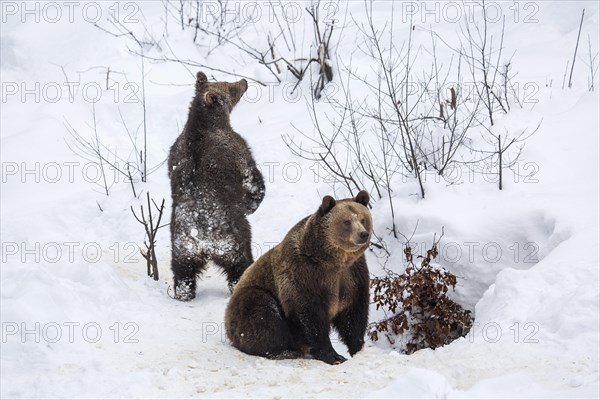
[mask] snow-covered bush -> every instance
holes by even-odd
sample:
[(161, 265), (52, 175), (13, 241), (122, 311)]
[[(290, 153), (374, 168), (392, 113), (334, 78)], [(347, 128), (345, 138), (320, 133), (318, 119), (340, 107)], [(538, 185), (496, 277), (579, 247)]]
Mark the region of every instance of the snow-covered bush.
[[(484, 6), (479, 4), (483, 16), (479, 19), (466, 19), (461, 22), (461, 34), (452, 40), (441, 36), (431, 28), (420, 33), (412, 23), (403, 32), (404, 42), (397, 44), (393, 23), (375, 24), (372, 4), (365, 4), (366, 19), (358, 25), (357, 50), (370, 60), (367, 66), (353, 63), (352, 58), (340, 61), (336, 90), (323, 106), (316, 95), (308, 105), (314, 128), (311, 132), (300, 131), (302, 138), (284, 137), (289, 148), (296, 155), (319, 163), (334, 189), (338, 186), (348, 193), (367, 188), (375, 198), (391, 197), (399, 180), (409, 179), (418, 185), (419, 196), (424, 198), (427, 190), (424, 175), (433, 172), (453, 184), (452, 176), (459, 168), (483, 174), (491, 172), (499, 177), (499, 189), (502, 190), (502, 170), (516, 166), (525, 142), (540, 127), (530, 126), (506, 128), (499, 121), (514, 108), (523, 108), (523, 102), (519, 99), (512, 56), (505, 58), (503, 19), (498, 38), (491, 32)], [(446, 64), (440, 59), (451, 59)], [(394, 226), (391, 231), (397, 237)]]

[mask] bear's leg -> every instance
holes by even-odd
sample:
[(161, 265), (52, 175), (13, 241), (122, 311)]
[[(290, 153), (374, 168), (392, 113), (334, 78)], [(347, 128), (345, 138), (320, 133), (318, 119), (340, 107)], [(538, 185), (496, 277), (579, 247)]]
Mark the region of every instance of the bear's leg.
[(183, 301), (189, 301), (195, 298), (196, 294), (196, 277), (205, 269), (207, 262), (201, 257), (194, 257), (194, 258), (183, 256), (177, 256), (173, 253), (172, 263), (171, 267), (173, 272), (174, 284), (174, 295), (175, 299)]
[(361, 350), (364, 344), (364, 339), (368, 323), (369, 301), (369, 275), (363, 258), (353, 266), (352, 271), (355, 283), (353, 296), (352, 294), (353, 301), (348, 308), (343, 311), (333, 319), (332, 323), (342, 340), (346, 345), (351, 356)]
[(342, 340), (346, 345), (351, 356), (352, 356), (362, 349), (364, 342), (364, 338), (368, 321), (368, 302), (360, 305), (356, 304), (340, 314), (331, 322)]
[(178, 203), (174, 201), (170, 227), (171, 231), (172, 255), (171, 267), (174, 279), (174, 295), (175, 299), (183, 301), (189, 301), (195, 298), (196, 292), (196, 279), (197, 275), (201, 274), (206, 267), (208, 259), (206, 249), (202, 247), (203, 243), (201, 236), (203, 232), (202, 226), (198, 221), (198, 210), (201, 205), (191, 202), (184, 202)]
[(221, 267), (226, 275), (230, 292), (232, 292), (244, 271), (252, 264), (253, 260), (251, 255), (244, 254), (240, 255), (214, 256), (213, 261), (220, 267)]
[(262, 289), (254, 287), (246, 287), (235, 291), (231, 298), (227, 307), (225, 320), (227, 336), (234, 346), (245, 353), (274, 359), (291, 358), (298, 358), (301, 354), (294, 348), (293, 340), (288, 323), (285, 318), (280, 304), (271, 294)]
[(196, 294), (196, 282), (197, 276), (203, 272), (207, 264), (207, 258), (204, 250), (190, 244), (195, 242), (183, 235), (174, 235), (175, 240), (172, 240), (172, 253), (171, 268), (173, 273), (174, 285), (174, 298), (183, 301), (189, 301), (195, 298)]
[(239, 280), (244, 271), (253, 263), (253, 259), (251, 255), (244, 255), (242, 257), (224, 264), (223, 268), (227, 276), (229, 290), (232, 292), (235, 286)]
[(348, 307), (333, 319), (332, 323), (344, 343), (348, 348), (350, 355), (354, 356), (357, 352), (361, 350), (364, 344), (364, 339), (368, 323), (369, 304), (370, 298), (369, 285), (370, 279), (366, 262), (363, 256), (353, 264), (350, 270), (354, 283), (352, 297), (353, 301)]
[(238, 225), (236, 231), (227, 234), (228, 238), (224, 240), (226, 251), (217, 249), (214, 253), (213, 261), (222, 268), (227, 277), (228, 285), (231, 292), (243, 273), (253, 262), (251, 243), (251, 237), (250, 228), (246, 220), (245, 223)]

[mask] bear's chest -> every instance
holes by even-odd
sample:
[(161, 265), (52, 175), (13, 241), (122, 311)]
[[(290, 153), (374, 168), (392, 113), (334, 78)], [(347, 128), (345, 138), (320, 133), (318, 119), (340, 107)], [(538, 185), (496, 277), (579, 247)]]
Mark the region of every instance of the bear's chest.
[(347, 277), (343, 276), (338, 276), (330, 280), (327, 299), (328, 299), (328, 317), (330, 321), (346, 309), (350, 304), (350, 289)]

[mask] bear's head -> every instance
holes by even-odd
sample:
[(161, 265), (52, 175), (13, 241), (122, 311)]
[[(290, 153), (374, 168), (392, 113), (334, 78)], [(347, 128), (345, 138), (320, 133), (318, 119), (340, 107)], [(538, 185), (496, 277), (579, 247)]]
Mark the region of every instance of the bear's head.
[(244, 79), (233, 83), (227, 82), (209, 82), (206, 75), (200, 71), (196, 75), (196, 96), (206, 108), (223, 111), (230, 113), (246, 91), (248, 87), (247, 81)]
[(355, 198), (346, 199), (336, 201), (332, 196), (325, 196), (317, 213), (323, 224), (326, 228), (325, 232), (326, 240), (332, 245), (337, 248), (347, 252), (365, 251), (369, 244), (372, 231), (372, 218), (369, 210), (367, 206), (369, 202), (369, 194), (364, 190), (359, 192)]

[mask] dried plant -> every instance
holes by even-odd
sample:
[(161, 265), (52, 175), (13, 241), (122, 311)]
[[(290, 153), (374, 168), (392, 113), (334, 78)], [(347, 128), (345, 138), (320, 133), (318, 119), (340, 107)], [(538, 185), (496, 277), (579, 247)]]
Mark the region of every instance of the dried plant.
[(402, 275), (389, 271), (387, 276), (372, 279), (371, 286), (374, 290), (374, 301), (378, 309), (382, 308), (393, 315), (380, 321), (371, 324), (368, 334), (371, 340), (377, 341), (382, 332), (391, 344), (395, 344), (398, 337), (407, 334), (406, 350), (409, 354), (424, 348), (434, 349), (447, 344), (468, 333), (472, 325), (471, 313), (448, 297), (449, 288), (454, 290), (457, 280), (456, 276), (439, 266), (430, 264), (438, 256), (438, 246), (441, 236), (423, 256), (418, 256), (421, 260), (420, 265), (415, 264), (411, 246), (407, 243), (404, 250), (407, 266), (406, 270)]

